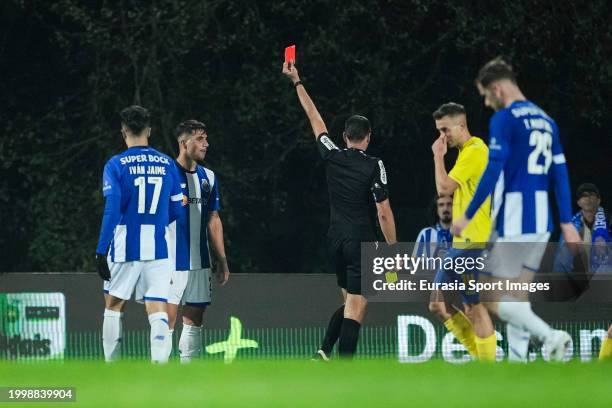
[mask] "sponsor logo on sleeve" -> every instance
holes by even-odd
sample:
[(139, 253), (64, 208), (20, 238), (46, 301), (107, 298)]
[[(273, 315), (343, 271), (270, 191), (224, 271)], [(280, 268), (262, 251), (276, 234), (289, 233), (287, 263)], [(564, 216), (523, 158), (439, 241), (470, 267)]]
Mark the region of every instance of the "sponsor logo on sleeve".
[(331, 140), (328, 136), (322, 136), (320, 139), (321, 143), (329, 150), (335, 150), (339, 149), (337, 147)]
[(383, 184), (387, 185), (387, 180), (386, 171), (383, 163), (382, 160), (379, 160), (378, 163), (380, 170), (380, 178)]

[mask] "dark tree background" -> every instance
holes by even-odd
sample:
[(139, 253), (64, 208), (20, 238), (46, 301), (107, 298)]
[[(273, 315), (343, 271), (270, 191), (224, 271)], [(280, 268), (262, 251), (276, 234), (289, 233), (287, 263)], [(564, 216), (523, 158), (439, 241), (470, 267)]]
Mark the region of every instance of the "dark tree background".
[(323, 237), (327, 227), (328, 207), (324, 170), (294, 90), (280, 72), (284, 47), (295, 42), (301, 76), (338, 143), (345, 118), (354, 112), (368, 116), (374, 125), (372, 151), (386, 161), (400, 240), (410, 241), (427, 222), (427, 206), (434, 192), (433, 167), (430, 146), (436, 134), (430, 114), (440, 104), (451, 100), (465, 104), (472, 133), (486, 138), (491, 111), (485, 108), (472, 82), (479, 67), (490, 58), (502, 54), (515, 65), (523, 91), (559, 122), (574, 189), (583, 181), (598, 183), (605, 203), (612, 205), (610, 102), (612, 82), (612, 13), (608, 0), (578, 1), (361, 1), (117, 0), (4, 1), (0, 4), (0, 252), (0, 271), (46, 271), (91, 270), (102, 210), (101, 173), (106, 159), (124, 149), (116, 113), (129, 104), (141, 104), (154, 112), (153, 146), (171, 155), (176, 151), (171, 129), (181, 120), (194, 117), (208, 123), (211, 146), (205, 163), (219, 175), (230, 263), (234, 272), (319, 272), (325, 270)]

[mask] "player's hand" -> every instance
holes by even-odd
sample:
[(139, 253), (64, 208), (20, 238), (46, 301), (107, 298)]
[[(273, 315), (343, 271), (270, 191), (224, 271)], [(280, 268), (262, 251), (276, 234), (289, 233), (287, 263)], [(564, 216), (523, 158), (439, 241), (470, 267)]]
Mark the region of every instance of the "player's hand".
[(432, 145), (432, 151), (434, 155), (435, 156), (444, 156), (447, 152), (448, 148), (446, 138), (444, 135), (440, 135), (434, 142)]
[(582, 242), (580, 235), (575, 227), (572, 223), (561, 223), (561, 228), (564, 240), (566, 244), (574, 255), (577, 255), (580, 251), (580, 249)]
[(282, 69), (283, 74), (287, 76), (293, 83), (295, 83), (300, 80), (299, 76), (298, 71), (294, 64), (291, 61), (287, 63), (283, 63), (283, 71)]
[(455, 236), (460, 237), (463, 231), (467, 226), (469, 224), (469, 220), (464, 216), (463, 215), (460, 219), (454, 222), (451, 228), (451, 233)]
[(102, 254), (96, 253), (96, 263), (97, 271), (99, 275), (103, 280), (108, 281), (109, 281), (111, 276), (110, 271), (108, 265), (107, 258), (106, 254)]
[(217, 260), (216, 269), (215, 267), (216, 271), (217, 280), (220, 286), (224, 286), (227, 282), (229, 279), (230, 273), (226, 258), (222, 260)]

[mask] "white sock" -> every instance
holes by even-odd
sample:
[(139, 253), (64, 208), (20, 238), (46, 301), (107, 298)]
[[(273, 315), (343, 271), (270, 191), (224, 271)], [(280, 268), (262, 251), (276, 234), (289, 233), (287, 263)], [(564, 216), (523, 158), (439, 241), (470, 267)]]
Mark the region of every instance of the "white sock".
[(188, 363), (194, 358), (200, 357), (202, 341), (201, 339), (202, 327), (200, 326), (193, 326), (184, 324), (179, 343), (179, 349), (180, 359), (182, 363)]
[(151, 343), (151, 358), (153, 362), (166, 363), (168, 360), (169, 355), (167, 353), (169, 348), (167, 344), (170, 339), (168, 335), (169, 330), (168, 323), (168, 316), (166, 312), (157, 312), (149, 315), (148, 319), (150, 323), (151, 329), (150, 339)]
[[(503, 320), (513, 325), (522, 330), (526, 330), (532, 336), (545, 343), (553, 331), (552, 328), (538, 316), (533, 311), (529, 302), (521, 301), (503, 301), (498, 303), (498, 316)], [(513, 298), (505, 297), (505, 299), (511, 299)]]
[(118, 360), (120, 356), (120, 347), (122, 340), (122, 319), (123, 313), (121, 312), (105, 309), (104, 313), (103, 328), (103, 345), (105, 360), (106, 362), (110, 362)]
[(527, 331), (507, 322), (506, 329), (506, 336), (508, 344), (508, 360), (512, 362), (528, 362), (528, 349), (530, 337)]
[(173, 335), (174, 329), (169, 329), (168, 333), (169, 339), (169, 340), (167, 343), (167, 351), (166, 353), (169, 359), (170, 355), (171, 357), (173, 346)]

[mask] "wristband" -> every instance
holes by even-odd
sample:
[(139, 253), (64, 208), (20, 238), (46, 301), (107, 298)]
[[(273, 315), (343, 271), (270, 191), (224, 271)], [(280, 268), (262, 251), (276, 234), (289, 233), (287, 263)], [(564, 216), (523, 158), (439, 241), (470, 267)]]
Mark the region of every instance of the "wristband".
[(296, 89), (298, 87), (296, 86), (303, 85), (302, 82), (303, 81), (298, 81), (293, 84)]

